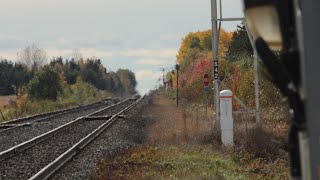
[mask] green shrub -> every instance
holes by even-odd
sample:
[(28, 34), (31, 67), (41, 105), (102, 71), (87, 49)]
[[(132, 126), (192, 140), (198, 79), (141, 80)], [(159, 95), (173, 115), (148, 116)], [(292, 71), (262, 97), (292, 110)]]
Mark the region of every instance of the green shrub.
[(37, 73), (33, 79), (29, 82), (27, 90), (28, 94), (31, 99), (38, 100), (56, 100), (59, 92), (60, 91), (62, 90), (62, 86), (60, 81), (59, 74), (50, 66), (45, 66), (42, 70)]

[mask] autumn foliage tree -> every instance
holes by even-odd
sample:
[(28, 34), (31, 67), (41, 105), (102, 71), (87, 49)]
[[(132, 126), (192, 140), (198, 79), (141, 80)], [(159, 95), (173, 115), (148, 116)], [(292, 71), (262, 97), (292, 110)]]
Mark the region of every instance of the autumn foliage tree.
[(99, 58), (92, 58), (84, 59), (77, 50), (75, 57), (80, 59), (76, 60), (74, 59), (68, 60), (61, 57), (54, 57), (50, 60), (49, 64), (45, 64), (46, 58), (46, 53), (43, 49), (39, 48), (35, 45), (31, 45), (21, 50), (17, 56), (18, 62), (14, 62), (9, 60), (3, 59), (0, 60), (0, 95), (10, 95), (15, 94), (19, 97), (28, 94), (30, 99), (37, 100), (56, 100), (59, 93), (63, 93), (62, 89), (66, 89), (65, 87), (81, 82), (82, 85), (87, 84), (92, 87), (110, 94), (123, 95), (128, 96), (136, 93), (136, 86), (137, 84), (135, 74), (131, 71), (127, 69), (121, 69), (116, 72), (108, 71)]
[[(181, 88), (182, 97), (196, 101), (204, 97), (193, 92), (199, 92), (199, 94), (203, 94), (203, 76), (206, 73), (212, 76), (212, 34), (211, 30), (204, 30), (206, 31), (191, 32), (183, 38), (181, 43), (180, 48), (176, 57), (178, 62), (180, 65), (180, 69), (181, 75), (179, 79)], [(227, 50), (232, 37), (232, 33), (221, 29), (219, 43), (220, 48), (219, 55), (220, 58), (223, 59)], [(172, 74), (168, 77), (173, 80), (173, 84), (176, 85), (175, 74)]]
[[(237, 79), (235, 95), (245, 104), (249, 107), (253, 109), (255, 105), (254, 87), (255, 83), (254, 79), (253, 60), (253, 51), (247, 35), (245, 27), (241, 24), (235, 32), (227, 32), (222, 29), (220, 33), (219, 46), (219, 79), (221, 82), (221, 89), (232, 89), (232, 86), (235, 82), (233, 78), (234, 74), (234, 66), (238, 67)], [(200, 102), (204, 99), (203, 80), (203, 74), (208, 73), (212, 81), (212, 47), (211, 30), (204, 30), (206, 31), (191, 32), (186, 35), (182, 40), (178, 53), (176, 57), (181, 69), (179, 79), (179, 85), (181, 97), (191, 101)], [(269, 79), (270, 79), (264, 71), (264, 67), (260, 63), (259, 68), (259, 73), (260, 89), (259, 93), (260, 97), (260, 104), (262, 108), (277, 106), (281, 106), (281, 94), (272, 84)], [(176, 86), (176, 75), (171, 72), (167, 74), (167, 79), (172, 80), (175, 89)], [(211, 82), (209, 89), (213, 88), (213, 84)], [(209, 98), (212, 99), (212, 93), (209, 93)]]

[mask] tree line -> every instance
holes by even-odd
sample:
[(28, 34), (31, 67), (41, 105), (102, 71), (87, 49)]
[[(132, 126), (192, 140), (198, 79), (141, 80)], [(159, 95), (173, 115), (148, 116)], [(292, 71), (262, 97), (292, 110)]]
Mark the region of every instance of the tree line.
[(69, 60), (61, 57), (53, 57), (47, 65), (45, 62), (46, 58), (46, 54), (44, 50), (32, 44), (18, 53), (17, 58), (18, 60), (14, 62), (7, 59), (0, 59), (0, 95), (10, 95), (14, 94), (18, 96), (28, 94), (29, 99), (40, 100), (48, 99), (51, 100), (56, 100), (63, 91), (62, 90), (63, 86), (72, 85), (76, 83), (80, 79), (85, 82), (100, 90), (110, 92), (113, 94), (123, 96), (130, 95), (136, 93), (135, 89), (137, 84), (135, 74), (131, 71), (127, 69), (120, 69), (115, 72), (106, 69), (98, 58), (91, 58), (85, 59), (80, 56), (77, 60), (73, 58)]
[[(221, 28), (219, 42), (219, 78), (223, 85), (221, 85), (221, 89), (232, 89), (234, 82), (236, 88), (235, 95), (245, 103), (248, 107), (253, 108), (255, 107), (254, 94), (254, 86), (253, 51), (245, 28), (243, 25), (239, 25), (236, 31), (230, 33), (222, 29)], [(188, 33), (182, 40), (177, 56), (176, 55), (177, 61), (180, 65), (179, 85), (180, 91), (180, 97), (184, 98), (191, 101), (203, 102), (204, 98), (203, 81), (203, 76), (206, 72), (210, 77), (210, 89), (213, 89), (212, 78), (212, 38), (211, 30), (203, 30), (205, 31), (192, 32)], [(262, 108), (277, 107), (283, 107), (282, 97), (279, 91), (272, 83), (268, 74), (263, 64), (259, 62), (260, 105), (261, 103)], [(176, 75), (170, 71), (167, 75), (167, 80), (173, 83), (174, 89), (176, 86)], [(234, 68), (237, 68), (237, 81), (234, 80)], [(213, 99), (212, 93), (209, 93), (209, 99)]]

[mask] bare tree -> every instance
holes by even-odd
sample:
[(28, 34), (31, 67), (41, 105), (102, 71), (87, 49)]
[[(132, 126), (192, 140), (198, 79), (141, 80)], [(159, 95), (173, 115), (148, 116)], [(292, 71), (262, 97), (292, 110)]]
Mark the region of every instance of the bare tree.
[(74, 48), (73, 54), (74, 55), (72, 55), (74, 60), (77, 61), (79, 61), (83, 59), (83, 56), (81, 52), (80, 53), (80, 49), (76, 48), (75, 50)]
[(29, 46), (17, 53), (17, 60), (21, 63), (29, 67), (33, 70), (37, 70), (40, 67), (45, 64), (47, 60), (47, 56), (45, 51), (43, 49), (39, 48), (34, 44), (33, 44)]

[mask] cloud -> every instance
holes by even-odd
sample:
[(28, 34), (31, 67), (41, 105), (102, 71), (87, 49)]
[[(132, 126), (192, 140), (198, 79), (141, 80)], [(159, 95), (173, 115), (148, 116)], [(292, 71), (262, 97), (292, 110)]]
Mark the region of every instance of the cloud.
[(57, 40), (58, 44), (65, 45), (69, 43), (69, 41), (62, 37)]
[[(47, 48), (49, 49), (44, 49), (49, 59), (53, 57), (58, 57), (60, 56), (66, 58), (72, 58), (74, 53), (74, 49), (63, 49), (51, 48)], [(107, 57), (111, 57), (112, 55), (112, 53), (106, 51), (93, 49), (80, 49), (80, 53), (82, 54), (84, 58), (89, 58), (94, 57), (98, 58)], [(17, 53), (23, 49), (17, 49), (15, 50), (10, 50), (0, 51), (0, 58), (14, 60), (16, 60), (17, 57)]]
[(138, 80), (156, 80), (161, 76), (161, 72), (154, 72), (151, 70), (139, 70), (135, 72), (135, 75)]
[(120, 38), (102, 39), (83, 39), (71, 40), (64, 37), (61, 37), (52, 41), (43, 42), (41, 45), (42, 46), (46, 47), (44, 48), (49, 48), (54, 47), (58, 49), (75, 48), (95, 49), (99, 49), (114, 48), (118, 48), (122, 46), (123, 44), (122, 40)]
[[(84, 57), (96, 57), (100, 58), (107, 57), (130, 57), (134, 58), (141, 57), (140, 62), (141, 64), (146, 63), (149, 59), (151, 63), (157, 61), (156, 59), (151, 59), (154, 58), (160, 58), (158, 59), (165, 58), (174, 58), (176, 54), (176, 50), (174, 49), (164, 49), (160, 50), (148, 49), (139, 49), (119, 50), (121, 51), (116, 50), (106, 51), (108, 50), (103, 50), (92, 48), (79, 48), (81, 55), (82, 53)], [(49, 56), (61, 56), (65, 57), (67, 56), (71, 56), (74, 49), (61, 49), (61, 50), (57, 48), (49, 48), (44, 50), (48, 51), (47, 52)], [(159, 60), (162, 61), (164, 60)]]
[(135, 64), (144, 65), (161, 65), (170, 63), (171, 62), (166, 59), (151, 59), (147, 58), (145, 59), (141, 59), (136, 61)]
[(80, 40), (75, 42), (74, 45), (76, 45), (80, 47), (93, 48), (118, 48), (124, 45), (123, 41), (119, 38), (110, 38), (112, 39), (95, 40)]
[(140, 93), (145, 93), (151, 89), (152, 88), (157, 84), (159, 78), (162, 77), (162, 73), (160, 71), (156, 72), (153, 71), (148, 69), (141, 69), (143, 70), (139, 70), (135, 71), (135, 75), (138, 82), (137, 89)]
[(15, 60), (17, 56), (17, 52), (19, 51), (13, 50), (7, 50), (5, 51), (0, 51), (0, 59), (2, 59)]
[(162, 34), (160, 37), (161, 40), (170, 41), (180, 41), (182, 37), (181, 35), (175, 34)]
[(27, 44), (27, 41), (20, 39), (15, 36), (7, 35), (0, 35), (0, 49), (5, 50), (9, 50), (17, 48), (20, 48), (26, 45), (24, 44)]
[[(162, 62), (156, 63), (156, 59), (174, 59), (177, 52), (176, 48), (140, 48), (122, 49), (116, 48), (121, 46), (122, 42), (120, 38), (115, 36), (108, 39), (97, 40), (93, 39), (82, 39), (74, 41), (66, 38), (62, 36), (52, 41), (48, 41), (39, 43), (35, 42), (29, 42), (23, 39), (13, 36), (0, 34), (0, 52), (3, 51), (0, 55), (5, 58), (14, 58), (16, 53), (17, 52), (31, 44), (36, 44), (39, 48), (43, 48), (47, 53), (49, 57), (55, 56), (70, 57), (75, 49), (78, 48), (84, 57), (93, 57), (93, 56), (101, 58), (106, 57), (129, 57), (137, 59), (137, 58), (141, 59), (140, 64), (144, 64), (148, 65), (157, 64), (155, 65), (163, 64)], [(173, 38), (173, 35), (163, 35), (163, 38)], [(150, 60), (149, 63), (146, 59)], [(11, 52), (15, 51), (15, 53)]]
[(150, 91), (150, 89), (154, 88), (157, 83), (155, 80), (140, 80), (139, 82), (138, 80), (137, 88), (136, 86), (137, 91), (141, 93), (141, 94), (148, 93), (146, 92)]
[(115, 55), (129, 57), (150, 57), (155, 58), (153, 57), (162, 58), (174, 58), (177, 52), (177, 50), (175, 49), (147, 49), (141, 48), (143, 49), (134, 49), (121, 51), (115, 52), (114, 56)]
[[(167, 62), (169, 61), (163, 59), (174, 59), (176, 54), (176, 49), (157, 49), (159, 50), (151, 49), (140, 49), (118, 50), (111, 50), (111, 51), (92, 48), (79, 48), (80, 52), (85, 58), (92, 57), (102, 58), (107, 57), (121, 57), (142, 58), (136, 64), (153, 65), (158, 65), (165, 64), (165, 60)], [(72, 57), (75, 48), (64, 48), (48, 47), (43, 49), (47, 52), (48, 57), (59, 56), (65, 57), (67, 58)], [(25, 47), (20, 47), (22, 48), (18, 48), (7, 50), (3, 49), (2, 52), (0, 49), (0, 56), (4, 58), (8, 58), (12, 59), (16, 58), (16, 53)], [(67, 41), (61, 38), (61, 43), (67, 43)], [(42, 48), (39, 44), (38, 47)]]
[[(88, 48), (82, 48), (80, 49), (79, 50), (81, 54), (82, 54), (84, 58), (89, 58), (94, 57), (98, 58), (107, 57), (111, 57), (112, 55), (112, 53), (107, 51), (99, 50)], [(46, 53), (47, 52), (48, 57), (52, 57), (61, 56), (67, 58), (72, 58), (74, 53), (75, 49), (66, 49), (48, 48), (50, 49), (45, 49)]]
[(55, 57), (59, 56), (66, 57), (70, 57), (74, 51), (75, 50), (70, 49), (60, 50), (61, 49), (52, 48), (50, 49), (45, 49), (46, 53), (47, 51), (47, 56), (50, 57)]

